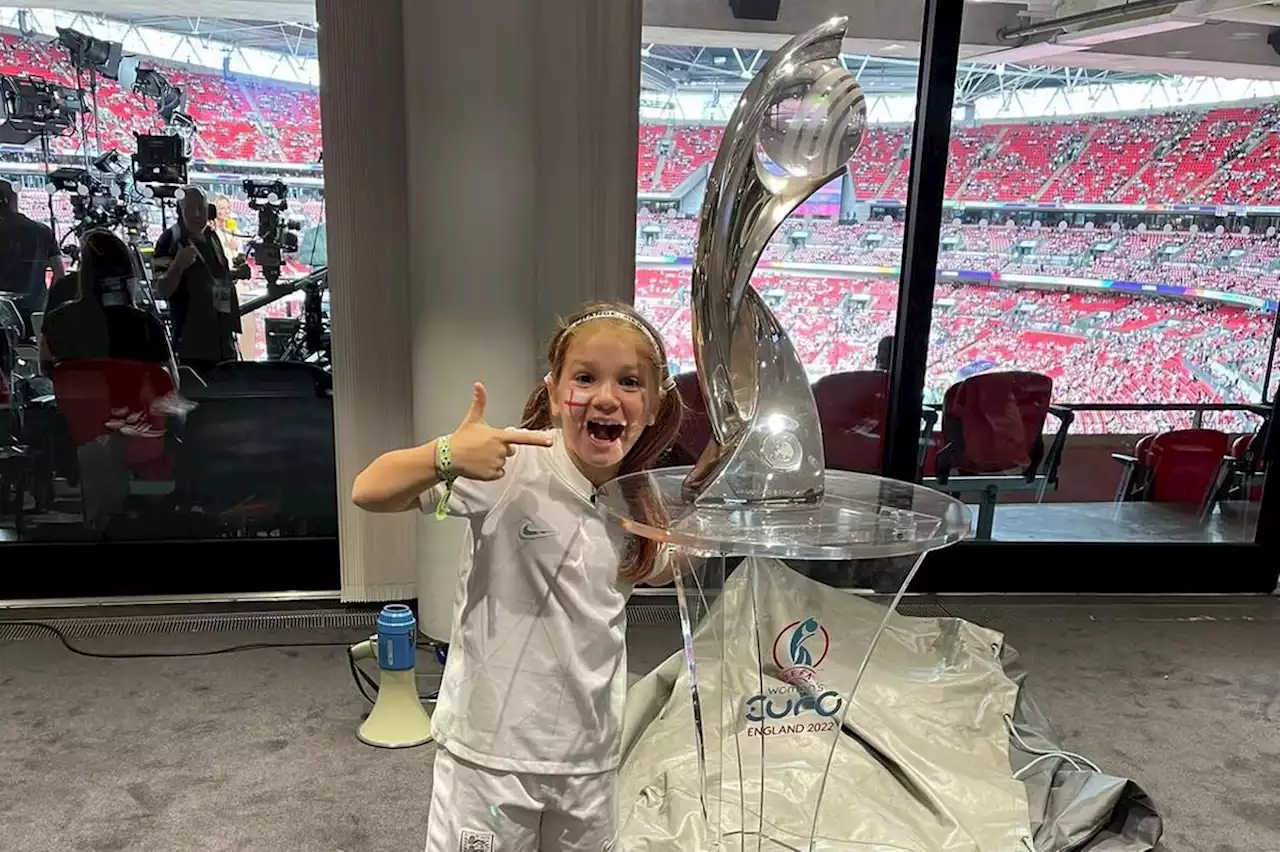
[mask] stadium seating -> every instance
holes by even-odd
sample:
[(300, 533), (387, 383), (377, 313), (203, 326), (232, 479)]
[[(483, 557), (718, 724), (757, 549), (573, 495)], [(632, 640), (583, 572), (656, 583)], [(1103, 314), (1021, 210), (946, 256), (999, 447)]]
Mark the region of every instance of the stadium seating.
[[(219, 74), (203, 73), (157, 61), (147, 61), (145, 65), (159, 70), (188, 96), (184, 109), (195, 119), (200, 129), (193, 154), (199, 158), (259, 162), (316, 162), (320, 154), (320, 117), (318, 92), (310, 88), (228, 79)], [(133, 150), (133, 133), (157, 132), (162, 124), (153, 104), (134, 94), (122, 91), (117, 82), (103, 78), (98, 81), (100, 127), (91, 120), (87, 129), (91, 144), (97, 148), (99, 135), (103, 149)], [(68, 86), (76, 86), (76, 73), (60, 47), (20, 39), (0, 34), (0, 75), (30, 75)], [(77, 133), (54, 139), (51, 147), (55, 153), (74, 153), (80, 150), (81, 139)]]
[[(1136, 298), (1114, 291), (1059, 291), (946, 283), (939, 284), (928, 380), (935, 399), (963, 372), (1000, 367), (1044, 373), (1053, 379), (1059, 402), (1215, 402), (1254, 399), (1264, 371), (1271, 317), (1260, 312), (1202, 301)], [(1280, 291), (1276, 270), (1277, 239), (1260, 234), (1068, 230), (951, 224), (944, 229), (940, 268), (1138, 281), (1147, 284), (1174, 284), (1272, 298)], [(753, 280), (779, 312), (814, 375), (871, 368), (876, 341), (893, 331), (897, 283), (888, 278), (844, 273), (802, 275), (760, 269)], [(899, 264), (903, 242), (900, 223), (843, 225), (810, 219), (802, 224), (810, 241), (800, 249), (789, 246), (786, 225), (764, 254), (768, 260), (866, 267)], [(669, 339), (672, 359), (692, 367), (687, 310), (688, 268), (643, 266), (637, 273), (637, 300)], [(693, 221), (642, 215), (636, 254), (642, 258), (691, 258), (697, 233)], [(1137, 431), (1174, 426), (1148, 414), (1082, 413), (1076, 431)], [(1104, 252), (1093, 249), (1102, 242), (1112, 247)]]
[[(1048, 121), (996, 122), (957, 128), (951, 140), (946, 195), (957, 200), (1116, 203), (1272, 203), (1280, 189), (1280, 171), (1273, 166), (1280, 153), (1280, 104), (1260, 104), (1131, 116)], [(314, 163), (319, 159), (321, 143), (318, 91), (276, 82), (235, 78), (147, 60), (189, 95), (186, 108), (199, 125), (195, 156), (206, 159), (269, 162)], [(643, 124), (640, 133), (637, 182), (640, 192), (672, 192), (713, 159), (723, 130), (714, 124)], [(871, 125), (852, 169), (857, 196), (870, 199), (904, 199), (909, 165), (909, 128), (899, 125)], [(103, 147), (131, 148), (133, 133), (158, 130), (159, 120), (151, 104), (104, 78), (97, 83), (101, 126), (89, 125), (91, 140), (101, 133)], [(0, 34), (0, 75), (35, 75), (65, 85), (76, 85), (75, 72), (59, 47)], [(71, 154), (80, 148), (78, 134), (55, 139), (54, 151)]]
[[(1280, 173), (1273, 162), (1280, 153), (1280, 138), (1273, 132), (1280, 120), (1280, 105), (1270, 104), (1176, 111), (1112, 118), (986, 123), (953, 130), (945, 195), (955, 200), (997, 202), (1272, 204), (1280, 187)], [(704, 124), (644, 125), (641, 130), (639, 188), (641, 192), (671, 192), (713, 159), (721, 130)], [(909, 127), (876, 124), (869, 128), (851, 170), (858, 198), (904, 200), (909, 166)]]
[[(1040, 228), (953, 223), (943, 229), (939, 267), (996, 276), (986, 285), (951, 283), (939, 285), (927, 380), (928, 400), (939, 403), (948, 386), (969, 375), (996, 368), (1040, 372), (1053, 379), (1056, 402), (1253, 401), (1262, 380), (1271, 318), (1250, 310), (1203, 301), (1135, 298), (1109, 291), (1015, 289), (997, 276), (1026, 275), (1112, 280), (1199, 288), (1273, 300), (1280, 291), (1280, 243), (1273, 234)], [(1280, 191), (1280, 105), (1258, 104), (1118, 117), (987, 123), (954, 129), (945, 194), (958, 201), (1223, 204), (1273, 203)], [(199, 124), (194, 155), (213, 162), (314, 163), (322, 145), (317, 91), (147, 60), (189, 95), (186, 108)], [(876, 341), (893, 330), (897, 285), (889, 276), (840, 272), (804, 275), (761, 269), (754, 282), (781, 316), (813, 376), (871, 368)], [(791, 241), (789, 224), (765, 250), (764, 261), (890, 268), (901, 263), (902, 224), (890, 222), (838, 223), (829, 217), (801, 220), (807, 239)], [(723, 131), (712, 124), (641, 123), (636, 185), (640, 194), (683, 192), (711, 162)], [(850, 171), (858, 199), (904, 199), (910, 160), (910, 127), (880, 124), (869, 127)], [(687, 269), (640, 262), (636, 301), (668, 337), (673, 361), (690, 370)], [(87, 127), (91, 145), (132, 150), (132, 133), (159, 131), (154, 105), (107, 80), (98, 81), (99, 124)], [(30, 74), (75, 86), (75, 72), (59, 47), (0, 34), (0, 75)], [(696, 221), (640, 212), (636, 254), (642, 258), (689, 258), (694, 252)], [(1186, 419), (1125, 412), (1086, 412), (1075, 421), (1076, 432), (1140, 432), (1187, 427)], [(32, 218), (49, 219), (49, 196), (25, 190), (19, 203)], [(252, 214), (242, 199), (229, 199), (226, 213), (252, 228)], [(76, 133), (53, 140), (55, 153), (65, 157), (80, 150)], [(54, 197), (54, 215), (64, 227), (74, 219), (68, 198)], [(297, 204), (308, 223), (323, 221), (322, 201)], [(260, 312), (261, 316), (297, 313), (296, 303), (283, 300)], [(0, 159), (31, 160), (34, 154), (8, 149)], [(265, 355), (261, 328), (249, 357)], [(837, 210), (825, 202), (806, 210), (828, 216)], [(306, 272), (305, 258), (298, 257), (286, 274)]]

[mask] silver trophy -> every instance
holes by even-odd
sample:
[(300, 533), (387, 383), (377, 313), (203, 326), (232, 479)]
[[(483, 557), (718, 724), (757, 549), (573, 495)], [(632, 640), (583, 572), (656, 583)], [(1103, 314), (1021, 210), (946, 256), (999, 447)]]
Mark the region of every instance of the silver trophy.
[(692, 332), (698, 375), (713, 433), (711, 442), (684, 482), (685, 497), (697, 505), (730, 505), (815, 502), (823, 496), (825, 462), (818, 413), (806, 371), (783, 327), (749, 282), (764, 249), (783, 220), (817, 190), (842, 173), (861, 142), (866, 120), (865, 98), (857, 81), (838, 59), (848, 18), (836, 17), (794, 38), (774, 54), (745, 90), (728, 124), (707, 182), (692, 278)]

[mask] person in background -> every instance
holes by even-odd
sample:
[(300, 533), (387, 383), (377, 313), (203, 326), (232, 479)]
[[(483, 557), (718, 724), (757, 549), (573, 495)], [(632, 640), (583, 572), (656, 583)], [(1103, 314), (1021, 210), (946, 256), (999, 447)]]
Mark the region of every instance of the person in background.
[(196, 187), (185, 187), (179, 196), (179, 220), (158, 239), (153, 254), (157, 295), (169, 302), (175, 352), (180, 362), (203, 377), (219, 363), (238, 358), (237, 336), (242, 332), (235, 281), (249, 279), (251, 272), (243, 256), (230, 263), (210, 218), (209, 204), (203, 191)]
[[(126, 510), (132, 473), (163, 460), (163, 442), (149, 442), (144, 458), (131, 454), (142, 446), (126, 443), (139, 437), (156, 438), (164, 435), (152, 418), (160, 402), (170, 394), (123, 363), (160, 365), (177, 386), (177, 372), (162, 322), (153, 315), (136, 307), (136, 292), (142, 274), (131, 250), (120, 238), (106, 229), (93, 229), (82, 235), (76, 297), (47, 312), (41, 328), (41, 367), (52, 380), (59, 408), (69, 423), (87, 424), (96, 436), (76, 443), (76, 463), (80, 477), (83, 522), (91, 529), (108, 530)], [(104, 423), (104, 403), (109, 415)]]
[(890, 335), (880, 339), (877, 346), (874, 369), (886, 372), (890, 370), (895, 342), (894, 336)]
[(54, 362), (71, 359), (109, 359), (162, 364), (177, 383), (177, 371), (163, 326), (156, 318), (136, 307), (136, 289), (142, 276), (128, 247), (114, 234), (104, 229), (92, 229), (81, 240), (80, 268), (77, 274), (65, 277), (76, 284), (75, 297), (49, 311), (44, 320), (41, 336), (41, 367), (44, 375), (50, 375)]
[(18, 196), (11, 183), (0, 179), (0, 292), (12, 297), (25, 324), (25, 336), (34, 337), (31, 314), (45, 311), (47, 295), (46, 273), (51, 270), (53, 280), (63, 277), (66, 273), (59, 247), (49, 226), (31, 219), (20, 212)]

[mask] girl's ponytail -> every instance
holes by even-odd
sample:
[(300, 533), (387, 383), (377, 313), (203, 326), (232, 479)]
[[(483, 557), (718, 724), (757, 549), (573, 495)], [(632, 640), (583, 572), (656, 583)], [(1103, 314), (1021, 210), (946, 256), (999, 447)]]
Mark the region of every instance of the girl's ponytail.
[(552, 423), (549, 391), (545, 381), (540, 381), (528, 398), (523, 409), (520, 428), (530, 430), (543, 430), (551, 428)]

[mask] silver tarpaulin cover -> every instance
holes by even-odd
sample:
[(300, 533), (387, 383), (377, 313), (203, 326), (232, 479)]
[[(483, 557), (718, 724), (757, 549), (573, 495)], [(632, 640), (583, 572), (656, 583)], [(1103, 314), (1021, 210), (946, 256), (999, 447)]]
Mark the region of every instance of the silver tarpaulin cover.
[[(1146, 794), (1132, 781), (1096, 771), (1084, 757), (1065, 752), (1029, 693), (1016, 654), (997, 632), (954, 618), (916, 618), (892, 615), (845, 716), (820, 805), (813, 849), (891, 852), (1144, 852), (1156, 847), (1163, 823)], [(711, 848), (699, 793), (699, 760), (690, 735), (691, 701), (682, 651), (633, 686), (628, 697), (619, 800), (622, 852), (687, 852)], [(883, 606), (803, 577), (778, 560), (752, 558), (737, 566), (692, 639), (720, 647), (713, 633), (728, 637), (770, 636), (803, 618), (817, 618), (831, 636), (822, 676), (834, 691), (848, 695), (865, 647), (884, 616)], [(829, 736), (805, 733), (805, 725), (783, 724), (769, 730), (768, 772), (751, 772), (751, 760), (727, 761), (720, 782), (724, 804), (717, 815), (723, 838), (732, 838), (735, 819), (749, 832), (739, 848), (754, 849), (755, 810), (767, 814), (769, 836), (783, 845), (808, 849), (815, 778), (821, 777), (829, 752)], [(751, 681), (760, 669), (759, 653), (751, 642), (723, 642), (723, 666), (700, 669), (699, 678)], [(727, 755), (752, 750), (758, 742), (737, 709), (726, 710)], [(714, 693), (717, 683), (703, 683), (704, 692)]]

